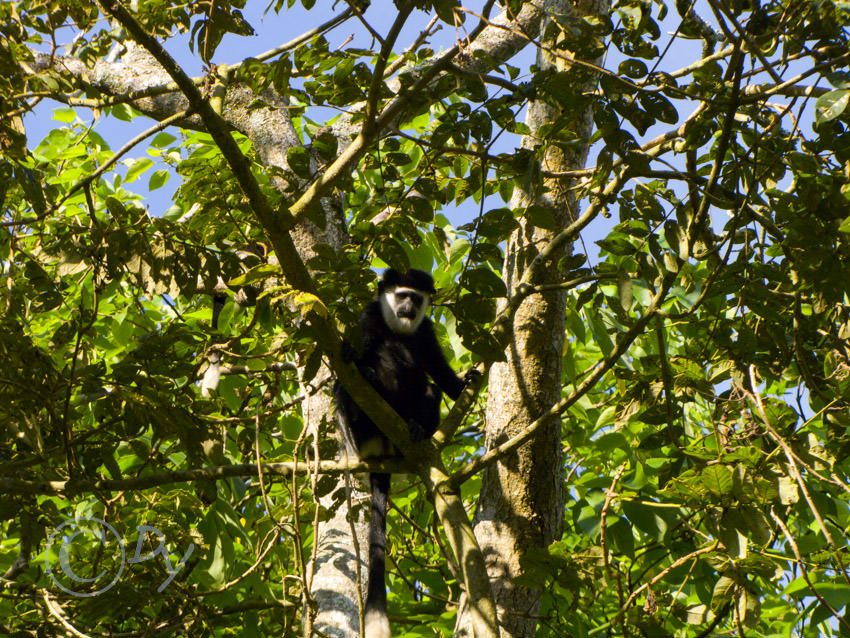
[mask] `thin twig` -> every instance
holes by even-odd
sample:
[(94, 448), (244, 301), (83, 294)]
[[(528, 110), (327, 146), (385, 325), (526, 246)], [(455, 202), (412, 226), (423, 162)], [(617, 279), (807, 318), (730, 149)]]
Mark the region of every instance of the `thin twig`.
[(441, 29), (441, 25), (434, 29), (438, 16), (434, 15), (424, 29), (420, 33), (416, 39), (405, 51), (401, 56), (386, 68), (384, 75), (385, 79), (393, 75), (405, 63), (407, 55), (412, 53), (418, 49), (430, 35)]
[(71, 624), (63, 610), (52, 598), (48, 591), (44, 590), (42, 593), (42, 597), (51, 616), (52, 616), (58, 620), (68, 633), (76, 638), (92, 638), (88, 634), (84, 634), (78, 630)]
[(367, 96), (365, 116), (363, 126), (364, 134), (369, 134), (375, 126), (375, 122), (380, 94), (384, 79), (384, 74), (389, 56), (392, 54), (392, 49), (402, 29), (414, 7), (411, 2), (406, 2), (398, 9), (398, 13), (383, 43), (375, 64)]
[(711, 545), (690, 553), (678, 559), (655, 576), (632, 592), (625, 604), (618, 611), (611, 623), (614, 624), (624, 614), (640, 593), (662, 579), (671, 572), (687, 562), (705, 554), (715, 551), (719, 544), (719, 541), (715, 540)]
[[(606, 492), (606, 496), (600, 516), (600, 541), (605, 571), (608, 582), (614, 581), (611, 569), (607, 546), (607, 516), (610, 505), (616, 495), (616, 487), (629, 462), (623, 462), (618, 469), (614, 476), (610, 487)], [(616, 583), (620, 607), (624, 605), (622, 585), (620, 578), (620, 573), (618, 568)], [(625, 620), (621, 619), (621, 626), (624, 636), (628, 636)]]
[(814, 585), (811, 580), (798, 546), (794, 538), (786, 525), (781, 518), (775, 512), (771, 507), (771, 516), (783, 532), (787, 541), (793, 552), (803, 577), (813, 594), (823, 606), (827, 608), (830, 612), (845, 628), (850, 629), (850, 623), (839, 614), (820, 593)]
[(50, 213), (56, 210), (69, 198), (79, 190), (87, 186), (117, 163), (117, 161), (141, 142), (171, 125), (187, 117), (191, 111), (187, 109), (165, 119), (133, 138), (123, 146), (108, 160), (87, 177), (71, 186), (66, 194), (60, 201), (45, 212), (45, 216)]
[(255, 59), (263, 61), (276, 57), (294, 48), (316, 36), (329, 30), (341, 23), (354, 14), (353, 8), (349, 8), (333, 18), (311, 30), (308, 31), (288, 42), (256, 56)]
[(835, 561), (838, 565), (845, 581), (850, 585), (850, 577), (840, 555), (839, 550), (826, 525), (824, 520), (807, 487), (798, 468), (793, 451), (787, 443), (772, 426), (767, 416), (760, 393), (758, 392), (757, 381), (755, 373), (755, 367), (752, 363), (749, 367), (750, 392), (755, 401), (764, 425), (767, 431), (781, 447), (789, 463), (792, 475), (803, 494), (827, 542), (832, 550)]
[(746, 29), (742, 27), (735, 17), (722, 3), (716, 2), (716, 0), (709, 0), (709, 3), (718, 19), (718, 23), (726, 36), (730, 41), (735, 39), (731, 32), (717, 13), (722, 13), (724, 17), (732, 23), (738, 33), (740, 38), (746, 42), (748, 51), (757, 57), (762, 64), (764, 69), (776, 83), (781, 83), (782, 79), (773, 67), (767, 60), (759, 45), (753, 41)]

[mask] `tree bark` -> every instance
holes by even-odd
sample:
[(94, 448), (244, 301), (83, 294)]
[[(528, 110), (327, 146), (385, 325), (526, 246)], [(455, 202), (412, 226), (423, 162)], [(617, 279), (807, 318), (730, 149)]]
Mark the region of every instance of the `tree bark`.
[[(561, 537), (564, 515), (565, 491), (560, 417), (553, 418), (540, 429), (534, 439), (486, 470), (474, 522), (476, 535), (486, 560), (504, 638), (534, 636), (540, 604), (541, 590), (515, 584), (515, 578), (522, 573), (521, 560), (529, 549), (545, 547)], [(513, 331), (505, 362), (494, 364), (490, 370), (486, 420), (487, 449), (492, 448), (523, 431), (560, 398), (567, 292), (558, 290), (528, 295), (516, 312)], [(559, 172), (583, 167), (587, 156), (587, 142), (592, 129), (592, 112), (580, 113), (564, 126), (585, 142), (570, 152), (536, 135), (541, 125), (555, 122), (564, 114), (541, 100), (529, 105), (526, 121), (532, 133), (523, 139), (523, 147), (532, 149), (541, 145), (541, 170)], [(562, 229), (575, 217), (576, 200), (571, 179), (544, 179), (541, 189), (518, 184), (511, 199), (511, 209), (536, 204), (549, 210)], [(521, 218), (520, 227), (512, 236), (506, 251), (502, 275), (513, 295), (529, 263), (558, 231), (536, 228)], [(607, 10), (607, 0), (584, 0), (578, 7), (560, 0), (549, 0), (544, 8), (548, 15), (575, 12), (599, 12)], [(559, 258), (572, 250), (566, 245), (532, 285), (558, 284), (561, 278), (556, 265)], [(566, 70), (565, 62), (541, 49), (537, 63), (541, 69)], [(545, 48), (555, 46), (558, 31), (548, 34), (545, 23), (540, 30)], [(465, 631), (463, 619), (459, 625), (459, 634)]]
[[(344, 637), (361, 635), (359, 622), (362, 596), (358, 590), (358, 574), (365, 593), (368, 553), (368, 523), (366, 514), (371, 496), (368, 490), (362, 490), (356, 477), (341, 475), (339, 483), (333, 491), (319, 499), (319, 506), (332, 514), (329, 519), (320, 523), (314, 532), (317, 544), (315, 558), (308, 567), (310, 591), (309, 598), (316, 607), (304, 609), (305, 628), (312, 628), (305, 635), (319, 635)], [(310, 396), (303, 407), (305, 422), (314, 428), (316, 436), (333, 436), (337, 428), (336, 423), (328, 423), (326, 419), (333, 416), (330, 393), (326, 390)], [(357, 508), (357, 517), (350, 519), (348, 503)], [(329, 377), (331, 373), (324, 365), (319, 373), (319, 377)], [(329, 389), (333, 384), (327, 383), (322, 387)]]

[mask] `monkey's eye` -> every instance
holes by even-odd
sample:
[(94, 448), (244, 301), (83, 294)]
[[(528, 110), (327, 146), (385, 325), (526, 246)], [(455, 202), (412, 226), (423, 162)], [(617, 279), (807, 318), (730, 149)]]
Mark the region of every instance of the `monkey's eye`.
[(404, 292), (395, 293), (399, 300), (404, 301), (409, 300), (413, 302), (417, 305), (421, 304), (423, 300), (422, 295), (414, 292), (404, 291)]

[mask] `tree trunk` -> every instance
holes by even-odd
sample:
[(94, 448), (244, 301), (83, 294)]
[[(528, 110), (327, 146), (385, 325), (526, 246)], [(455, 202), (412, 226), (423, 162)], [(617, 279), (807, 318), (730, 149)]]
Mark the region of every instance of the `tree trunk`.
[[(365, 586), (368, 556), (368, 520), (366, 515), (371, 496), (369, 492), (359, 489), (361, 483), (355, 478), (342, 476), (337, 486), (330, 494), (320, 497), (318, 506), (332, 513), (328, 521), (322, 521), (314, 531), (317, 545), (315, 558), (308, 567), (310, 582), (310, 599), (316, 607), (304, 609), (305, 629), (305, 636), (321, 635), (345, 638), (360, 635), (359, 622), (361, 607), (357, 585), (359, 571), (361, 585)], [(319, 426), (324, 418), (333, 417), (329, 392), (319, 392), (311, 397), (304, 406), (305, 422)], [(317, 427), (321, 432), (320, 436), (332, 436), (336, 429), (336, 423), (329, 424), (325, 427)], [(358, 509), (356, 519), (349, 521), (349, 503)], [(330, 371), (323, 366), (320, 375), (330, 375)], [(325, 384), (324, 388), (330, 388), (333, 384)]]
[[(475, 518), (475, 532), (486, 559), (504, 637), (527, 637), (535, 634), (542, 590), (515, 584), (515, 578), (522, 573), (521, 559), (529, 549), (545, 547), (562, 536), (565, 494), (560, 418), (556, 417), (539, 430), (535, 438), (509, 456), (486, 470)], [(488, 450), (524, 430), (561, 397), (561, 366), (567, 293), (561, 289), (528, 295), (515, 314), (513, 336), (506, 352), (506, 361), (491, 367), (486, 415), (486, 430)], [(556, 122), (563, 113), (540, 100), (529, 105), (526, 121), (532, 133), (522, 141), (525, 148), (540, 146), (542, 171), (560, 172), (583, 167), (587, 153), (586, 142), (568, 152), (554, 143), (556, 132), (550, 132), (547, 140), (536, 137), (541, 125)], [(518, 184), (512, 196), (511, 209), (533, 204), (547, 208), (562, 229), (575, 217), (576, 200), (571, 179), (544, 179), (541, 187)], [(520, 227), (513, 235), (506, 250), (503, 276), (512, 295), (528, 264), (558, 231), (536, 229), (523, 218)], [(550, 0), (546, 7), (548, 15), (578, 11), (598, 13), (607, 9), (607, 0), (589, 0), (577, 7), (559, 0)], [(593, 127), (589, 110), (562, 125), (582, 140), (587, 140)], [(534, 286), (559, 283), (561, 278), (556, 266), (558, 258), (572, 250), (568, 245), (552, 262)], [(566, 70), (566, 63), (541, 49), (537, 62), (541, 69)], [(540, 29), (546, 49), (556, 44), (557, 28), (548, 33), (545, 25)]]

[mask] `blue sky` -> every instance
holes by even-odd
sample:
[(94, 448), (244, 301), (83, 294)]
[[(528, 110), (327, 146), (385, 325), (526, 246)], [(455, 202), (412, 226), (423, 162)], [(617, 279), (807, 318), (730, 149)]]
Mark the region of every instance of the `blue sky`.
[[(298, 2), (291, 8), (276, 15), (273, 11), (265, 12), (267, 2), (247, 2), (243, 15), (256, 31), (254, 36), (241, 37), (230, 34), (226, 35), (217, 49), (213, 61), (218, 64), (235, 64), (274, 48), (325, 22), (345, 9), (345, 4), (318, 1), (314, 9), (308, 11)], [(116, 150), (129, 140), (151, 126), (152, 121), (144, 117), (138, 117), (130, 123), (101, 117), (94, 129)], [(52, 129), (62, 125), (53, 118), (54, 109), (65, 109), (64, 105), (44, 101), (25, 120), (30, 148), (34, 148)], [(364, 25), (354, 20), (350, 20), (326, 35), (331, 48), (347, 46), (369, 49), (377, 48), (375, 42)], [(180, 183), (174, 173), (165, 186), (150, 192), (145, 188), (150, 171), (143, 178), (127, 186), (144, 196), (151, 215), (161, 215), (171, 204), (171, 197)], [(179, 34), (166, 42), (166, 47), (189, 75), (199, 76), (204, 73), (202, 60), (189, 49), (189, 34)], [(365, 21), (379, 33), (386, 33), (396, 15), (395, 10), (387, 11), (389, 3), (377, 2), (365, 13)], [(420, 11), (415, 11), (400, 34), (397, 50), (403, 49), (413, 42), (428, 22), (430, 15)], [(457, 36), (464, 34), (445, 25), (430, 41), (434, 49), (446, 48), (453, 45)], [(478, 207), (471, 202), (455, 215), (449, 215), (456, 224), (464, 223), (478, 213)], [(91, 125), (93, 117), (91, 111), (79, 107), (76, 111), (79, 122), (86, 126)], [(130, 153), (127, 158), (146, 156), (148, 145), (143, 143)], [(333, 112), (325, 108), (322, 112), (314, 112), (313, 118), (333, 116)], [(532, 60), (533, 51), (524, 52), (526, 60)], [(475, 10), (482, 3), (466, 3)], [(66, 33), (69, 42), (74, 35), (69, 29)]]
[[(247, 2), (244, 15), (256, 32), (254, 36), (242, 37), (227, 34), (216, 51), (213, 61), (219, 64), (235, 64), (248, 57), (256, 56), (296, 37), (342, 12), (347, 7), (344, 3), (319, 0), (314, 8), (307, 12), (298, 1), (293, 7), (278, 14), (271, 11), (265, 14), (266, 2)], [(101, 117), (94, 127), (115, 149), (153, 124), (148, 118), (140, 117), (129, 123)], [(331, 48), (345, 46), (372, 49), (378, 47), (365, 25), (355, 20), (350, 20), (326, 35)], [(174, 174), (166, 185), (152, 192), (146, 189), (149, 172), (131, 185), (145, 200), (151, 214), (160, 216), (171, 204), (171, 196), (180, 183)], [(32, 115), (25, 119), (30, 146), (34, 147), (50, 130), (61, 124), (52, 119), (53, 109), (62, 106), (43, 101)], [(659, 69), (668, 71), (699, 58), (700, 42), (676, 38), (659, 64)], [(168, 49), (190, 75), (203, 75), (203, 66), (199, 57), (190, 51), (188, 34), (179, 34), (165, 43)], [(365, 15), (365, 21), (379, 33), (386, 33), (396, 16), (395, 6), (387, 2), (373, 2)], [(412, 43), (431, 17), (422, 11), (414, 11), (400, 35), (396, 49), (401, 51)], [(585, 249), (595, 258), (597, 251), (593, 242), (603, 236), (616, 221), (616, 213), (613, 219), (598, 218), (583, 234)], [(428, 41), (435, 50), (451, 46), (466, 33), (444, 24), (441, 30)], [(456, 225), (466, 222), (479, 213), (479, 206), (470, 199), (460, 205), (456, 210), (442, 211)], [(661, 36), (656, 44), (662, 52), (670, 42), (680, 22), (672, 11), (661, 25)], [(519, 145), (519, 138), (509, 135), (502, 135), (494, 152), (508, 152)], [(530, 45), (511, 64), (525, 70), (533, 61), (535, 52)], [(77, 109), (78, 118), (86, 127), (92, 123), (92, 113), (85, 109)], [(485, 202), (485, 210), (505, 205), (498, 196)], [(127, 157), (141, 157), (147, 155), (147, 146), (142, 144)], [(605, 61), (605, 67), (616, 69), (619, 60), (613, 57)], [(313, 120), (332, 115), (331, 111), (313, 113)], [(474, 11), (480, 9), (482, 2), (465, 2)], [(643, 139), (652, 139), (660, 130), (650, 129)], [(619, 56), (613, 45), (609, 50), (609, 56)], [(592, 165), (596, 159), (593, 149), (588, 163)], [(466, 22), (473, 24), (477, 21), (471, 16)], [(68, 30), (68, 41), (74, 35)], [(721, 226), (726, 219), (717, 219)]]

